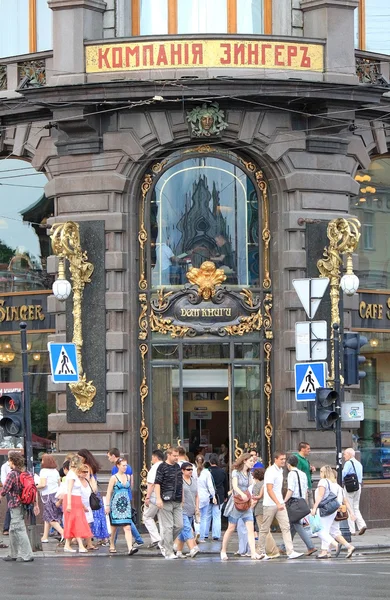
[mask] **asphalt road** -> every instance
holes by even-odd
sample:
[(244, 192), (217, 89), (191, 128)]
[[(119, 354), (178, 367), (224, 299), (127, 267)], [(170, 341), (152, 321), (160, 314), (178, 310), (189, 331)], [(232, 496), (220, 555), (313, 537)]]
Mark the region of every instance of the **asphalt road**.
[(36, 558), (33, 563), (8, 563), (0, 560), (0, 572), (1, 600), (77, 600), (107, 599), (180, 600), (247, 600), (252, 598), (271, 599), (283, 597), (293, 600), (332, 600), (337, 597), (343, 600), (389, 599), (390, 575), (390, 555), (378, 555), (370, 558), (356, 557), (349, 561), (341, 559), (326, 561), (311, 559), (301, 559), (290, 561), (283, 559), (261, 563), (243, 559), (233, 559), (223, 564), (217, 557), (198, 557), (194, 559), (167, 561), (161, 558), (152, 558), (139, 556), (87, 557)]

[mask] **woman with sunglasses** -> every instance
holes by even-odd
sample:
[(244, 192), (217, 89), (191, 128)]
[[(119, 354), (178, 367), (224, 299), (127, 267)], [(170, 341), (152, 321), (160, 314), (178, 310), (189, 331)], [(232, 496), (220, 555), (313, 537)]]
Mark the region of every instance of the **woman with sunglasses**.
[[(90, 476), (90, 472), (86, 464), (81, 464), (79, 469), (77, 473), (80, 480), (82, 486), (81, 491), (81, 495), (82, 501), (84, 508), (87, 521), (91, 528), (91, 531), (93, 531), (94, 513), (91, 508), (90, 503), (90, 498), (92, 490), (90, 484), (89, 480)], [(99, 549), (94, 545), (92, 541), (92, 537), (86, 539), (86, 548), (90, 551)]]
[(103, 500), (98, 488), (98, 473), (100, 469), (100, 465), (99, 464), (91, 452), (87, 449), (82, 449), (78, 451), (78, 455), (86, 466), (89, 472), (88, 480), (91, 486), (93, 492), (97, 495), (101, 502), (101, 507), (97, 510), (93, 510), (93, 521), (91, 524), (91, 529), (96, 543), (104, 546), (108, 545), (109, 532), (108, 532)]
[(116, 553), (115, 543), (117, 527), (122, 526), (124, 531), (125, 536), (128, 549), (128, 555), (132, 555), (138, 552), (138, 547), (132, 547), (133, 543), (131, 528), (132, 518), (132, 509), (129, 495), (130, 481), (130, 476), (126, 474), (127, 462), (124, 458), (118, 458), (115, 463), (119, 471), (110, 478), (107, 491), (105, 513), (109, 514), (111, 526), (110, 548), (109, 553)]
[(64, 523), (64, 535), (65, 541), (64, 552), (77, 552), (71, 546), (71, 539), (76, 538), (79, 548), (79, 553), (86, 553), (87, 551), (83, 544), (83, 539), (92, 537), (92, 533), (90, 527), (87, 522), (81, 496), (82, 485), (80, 480), (78, 474), (82, 465), (80, 458), (74, 455), (70, 461), (70, 468), (66, 478), (66, 493), (63, 499)]
[(190, 551), (187, 556), (194, 558), (199, 551), (194, 538), (193, 525), (194, 516), (198, 520), (200, 515), (199, 506), (199, 499), (197, 487), (197, 482), (193, 476), (193, 465), (188, 462), (183, 462), (181, 466), (183, 477), (183, 493), (184, 497), (183, 508), (183, 528), (176, 541), (176, 558), (186, 558), (182, 551), (186, 542)]

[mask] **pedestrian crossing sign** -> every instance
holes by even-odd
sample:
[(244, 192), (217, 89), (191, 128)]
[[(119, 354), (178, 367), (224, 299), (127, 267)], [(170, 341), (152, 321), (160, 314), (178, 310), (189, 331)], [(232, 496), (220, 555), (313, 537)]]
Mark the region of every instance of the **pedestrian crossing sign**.
[(52, 381), (55, 383), (74, 383), (79, 381), (79, 375), (77, 361), (76, 343), (55, 343), (49, 342), (48, 345), (51, 369)]
[(297, 402), (308, 401), (314, 401), (316, 397), (316, 389), (320, 387), (326, 387), (327, 362), (315, 362), (313, 363), (299, 363), (295, 364), (295, 396)]

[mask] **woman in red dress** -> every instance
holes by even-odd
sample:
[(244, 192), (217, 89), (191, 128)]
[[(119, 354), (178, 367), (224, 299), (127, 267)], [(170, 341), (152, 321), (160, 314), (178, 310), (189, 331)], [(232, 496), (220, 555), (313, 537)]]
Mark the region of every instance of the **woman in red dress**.
[(87, 551), (83, 544), (83, 539), (92, 538), (92, 533), (86, 518), (86, 511), (82, 502), (81, 494), (82, 492), (82, 485), (76, 472), (82, 467), (82, 463), (79, 457), (75, 456), (70, 461), (70, 468), (66, 478), (66, 493), (63, 500), (64, 524), (64, 535), (65, 541), (64, 552), (76, 552), (76, 550), (72, 549), (70, 544), (72, 539), (76, 538), (79, 548), (79, 553), (86, 553)]

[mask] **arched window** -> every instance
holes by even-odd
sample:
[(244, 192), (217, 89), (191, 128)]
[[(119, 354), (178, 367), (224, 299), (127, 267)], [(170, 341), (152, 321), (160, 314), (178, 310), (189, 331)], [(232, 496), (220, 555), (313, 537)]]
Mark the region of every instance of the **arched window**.
[(136, 0), (132, 0), (132, 35), (137, 35), (217, 33), (272, 34), (272, 0)]
[(199, 267), (205, 261), (210, 260), (225, 272), (227, 285), (259, 287), (259, 220), (258, 197), (252, 180), (238, 165), (215, 156), (198, 156), (184, 159), (165, 170), (155, 184), (150, 203), (150, 269), (149, 280), (154, 288), (161, 286), (181, 286), (187, 282), (186, 273), (192, 266)]

